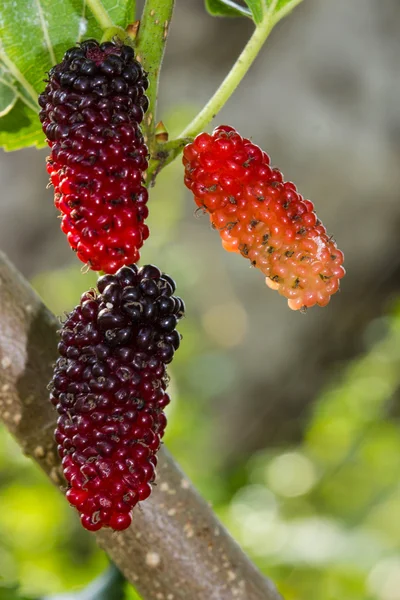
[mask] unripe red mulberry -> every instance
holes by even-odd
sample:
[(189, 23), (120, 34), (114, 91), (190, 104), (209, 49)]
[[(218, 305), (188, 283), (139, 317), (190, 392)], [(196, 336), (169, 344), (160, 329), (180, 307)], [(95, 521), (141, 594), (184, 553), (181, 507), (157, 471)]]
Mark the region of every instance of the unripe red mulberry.
[(184, 148), (185, 184), (193, 192), (197, 205), (209, 214), (213, 227), (219, 231), (223, 247), (229, 251), (239, 252), (264, 273), (267, 285), (287, 298), (290, 309), (299, 309), (316, 305), (325, 306), (339, 287), (339, 280), (344, 276), (343, 255), (315, 214), (313, 204), (298, 193), (293, 183), (283, 181), (283, 176), (279, 170), (271, 167), (268, 155), (247, 139), (243, 139), (232, 127), (220, 126), (210, 135), (205, 132)]
[(47, 168), (55, 193), (55, 204), (62, 214), (61, 227), (78, 258), (93, 269), (113, 273), (124, 264), (138, 262), (139, 250), (149, 233), (144, 221), (148, 215), (147, 203), (148, 194), (142, 183), (142, 174), (147, 168), (147, 149), (139, 126), (149, 103), (145, 93), (148, 83), (146, 74), (139, 62), (135, 61), (133, 48), (120, 43), (106, 42), (100, 45), (94, 40), (87, 40), (80, 45), (67, 51), (62, 61), (50, 70), (47, 86), (39, 98), (41, 123), (51, 150)]
[(83, 295), (80, 303), (68, 316), (61, 330), (61, 339), (58, 348), (60, 354), (50, 386), (50, 399), (60, 415), (55, 434), (66, 480), (70, 483), (66, 499), (79, 510), (83, 527), (94, 531), (104, 526), (124, 530), (131, 522), (130, 512), (137, 502), (148, 497), (155, 477), (156, 455), (166, 424), (164, 409), (168, 404), (166, 365), (170, 362), (180, 343), (180, 336), (174, 327), (185, 312), (183, 301), (174, 295), (175, 285), (172, 279), (150, 264), (139, 269), (134, 265), (122, 267), (115, 275), (105, 275), (98, 280), (98, 290), (91, 290)]

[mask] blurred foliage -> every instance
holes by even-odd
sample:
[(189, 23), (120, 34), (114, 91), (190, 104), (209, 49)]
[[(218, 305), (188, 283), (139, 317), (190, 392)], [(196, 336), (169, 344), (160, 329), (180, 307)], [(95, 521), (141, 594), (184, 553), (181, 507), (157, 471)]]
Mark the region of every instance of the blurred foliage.
[[(319, 397), (305, 427), (303, 441), (298, 447), (268, 448), (256, 454), (245, 464), (238, 464), (235, 472), (224, 473), (211, 441), (219, 435), (213, 418), (214, 402), (235, 384), (238, 369), (232, 348), (240, 344), (251, 318), (229, 288), (226, 296), (214, 295), (202, 288), (203, 273), (213, 261), (205, 245), (200, 257), (191, 244), (185, 245), (185, 234), (175, 235), (185, 212), (193, 208), (185, 204), (180, 165), (179, 161), (160, 175), (158, 184), (152, 193), (150, 222), (152, 241), (143, 250), (143, 263), (154, 262), (177, 279), (179, 293), (186, 299), (188, 315), (180, 327), (185, 339), (171, 368), (171, 394), (173, 401), (168, 413), (169, 423), (165, 440), (170, 450), (234, 536), (252, 558), (277, 584), (286, 600), (400, 600), (400, 438), (398, 403), (396, 397), (400, 381), (400, 306), (394, 306), (388, 316), (372, 322), (365, 333), (366, 353), (353, 362), (337, 366), (331, 377), (331, 384)], [(0, 430), (0, 574), (6, 583), (20, 582), (22, 594), (33, 596), (58, 593), (80, 588), (102, 572), (107, 564), (106, 556), (95, 546), (91, 535), (83, 531), (73, 510), (34, 464), (26, 458), (6, 432)], [(82, 275), (76, 262), (72, 260), (69, 269), (41, 273), (32, 283), (56, 315), (71, 309), (83, 291), (95, 284), (95, 274)], [(173, 114), (167, 122), (171, 131), (187, 118), (181, 111), (179, 118)], [(134, 590), (128, 587), (128, 598), (138, 600)]]
[(70, 592), (49, 596), (43, 597), (42, 600), (122, 600), (125, 594), (126, 581), (125, 578), (115, 565), (111, 564), (107, 570), (82, 590), (78, 592)]
[[(15, 584), (0, 584), (0, 600), (121, 600), (128, 597), (126, 593), (127, 583), (124, 576), (115, 565), (111, 564), (107, 570), (82, 589), (78, 591), (65, 592), (60, 594), (42, 596), (34, 598), (30, 596), (21, 595), (19, 586)], [(133, 594), (129, 596), (133, 600), (138, 598), (133, 590)]]

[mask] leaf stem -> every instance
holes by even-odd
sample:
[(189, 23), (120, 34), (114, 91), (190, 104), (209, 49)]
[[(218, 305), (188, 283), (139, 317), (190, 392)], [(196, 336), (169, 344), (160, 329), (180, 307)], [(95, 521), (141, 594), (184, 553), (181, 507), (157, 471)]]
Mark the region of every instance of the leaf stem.
[(101, 0), (86, 0), (87, 5), (90, 9), (96, 20), (102, 29), (104, 30), (115, 26), (107, 11), (102, 4)]
[(155, 142), (154, 130), (156, 123), (156, 108), (158, 91), (159, 77), (171, 20), (174, 8), (175, 0), (146, 0), (143, 12), (139, 31), (136, 44), (138, 60), (142, 62), (144, 69), (148, 72), (149, 84), (149, 88), (147, 94), (149, 101), (149, 107), (143, 123), (145, 133), (150, 150), (154, 150)]
[(122, 28), (117, 26), (110, 27), (105, 30), (101, 39), (100, 43), (113, 40), (114, 38), (118, 38), (124, 43), (129, 43), (132, 41), (127, 31)]
[(146, 187), (152, 187), (158, 174), (163, 168), (169, 164), (182, 152), (185, 145), (194, 140), (190, 137), (178, 138), (162, 144), (157, 144), (153, 150), (146, 174)]
[(274, 25), (280, 21), (280, 20), (286, 16), (297, 6), (303, 1), (301, 0), (291, 0), (291, 1), (287, 3), (284, 7), (273, 16), (273, 23)]
[(269, 0), (269, 4), (267, 6), (267, 2), (265, 3), (264, 14), (268, 13), (272, 16), (275, 12), (278, 1), (279, 0)]
[(179, 137), (194, 137), (199, 133), (204, 130), (225, 104), (238, 86), (254, 61), (272, 29), (274, 24), (271, 18), (271, 13), (267, 12), (263, 20), (255, 29), (253, 34), (230, 71), (218, 89), (209, 101), (191, 123), (180, 133)]

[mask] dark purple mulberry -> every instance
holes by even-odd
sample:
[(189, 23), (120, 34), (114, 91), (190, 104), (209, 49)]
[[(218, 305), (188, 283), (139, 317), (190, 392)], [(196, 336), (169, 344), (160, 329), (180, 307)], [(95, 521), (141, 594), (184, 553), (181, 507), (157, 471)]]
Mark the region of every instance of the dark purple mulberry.
[(168, 404), (166, 365), (171, 361), (181, 339), (175, 327), (184, 312), (184, 302), (174, 295), (175, 282), (152, 264), (139, 268), (133, 265), (120, 268), (115, 275), (105, 275), (98, 280), (98, 289), (84, 293), (79, 304), (68, 316), (61, 330), (61, 340), (58, 346), (60, 357), (56, 364), (50, 387), (50, 397), (60, 416), (55, 434), (66, 480), (70, 483), (66, 498), (80, 511), (83, 527), (93, 531), (105, 526), (118, 530), (127, 528), (131, 521), (131, 511), (138, 501), (148, 498), (155, 477), (156, 455), (166, 424), (164, 409)]
[(144, 222), (148, 215), (147, 203), (148, 194), (142, 183), (142, 176), (148, 165), (147, 161), (148, 151), (139, 125), (149, 104), (145, 92), (148, 86), (147, 76), (139, 62), (135, 60), (133, 48), (120, 43), (106, 42), (100, 45), (94, 40), (89, 40), (67, 51), (62, 62), (51, 68), (45, 91), (39, 96), (40, 118), (51, 152), (47, 167), (55, 192), (55, 205), (63, 214), (61, 227), (78, 258), (93, 269), (113, 273), (124, 264), (138, 262), (139, 250), (150, 232)]

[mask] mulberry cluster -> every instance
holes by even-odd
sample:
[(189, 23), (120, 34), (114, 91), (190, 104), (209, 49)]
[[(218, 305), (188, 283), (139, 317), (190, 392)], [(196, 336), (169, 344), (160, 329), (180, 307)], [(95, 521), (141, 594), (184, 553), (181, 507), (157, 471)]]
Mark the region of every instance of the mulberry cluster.
[(184, 302), (174, 295), (175, 282), (152, 264), (139, 268), (133, 265), (123, 267), (114, 275), (105, 275), (98, 280), (97, 289), (83, 294), (80, 304), (68, 316), (62, 328), (58, 359), (50, 385), (51, 401), (60, 415), (55, 434), (66, 480), (70, 483), (66, 499), (80, 511), (83, 526), (92, 532), (106, 526), (118, 531), (127, 528), (131, 521), (131, 511), (138, 501), (146, 499), (150, 494), (157, 461), (156, 455), (166, 424), (164, 409), (168, 404), (166, 364), (170, 363), (180, 343), (180, 336), (176, 329), (177, 322), (184, 315)]
[(148, 100), (145, 94), (148, 84), (146, 74), (139, 62), (135, 61), (133, 48), (119, 43), (107, 42), (100, 44), (94, 40), (89, 40), (67, 51), (62, 61), (50, 70), (46, 88), (39, 98), (42, 127), (51, 150), (47, 168), (55, 193), (55, 204), (62, 214), (61, 227), (78, 258), (93, 269), (113, 273), (124, 264), (138, 262), (139, 250), (150, 232), (144, 222), (148, 215), (148, 194), (142, 183), (142, 176), (148, 165), (147, 160), (148, 151), (139, 126), (148, 107)]
[(245, 257), (266, 276), (266, 283), (288, 299), (289, 307), (295, 310), (316, 305), (325, 306), (339, 287), (339, 280), (344, 276), (343, 255), (315, 214), (313, 204), (298, 193), (294, 184), (283, 180), (282, 172), (271, 167), (268, 155), (247, 139), (243, 139), (232, 127), (220, 126), (212, 134), (202, 133), (184, 149), (185, 184), (193, 192), (197, 206), (209, 213), (212, 225), (220, 232), (223, 247), (229, 251), (241, 253)]

